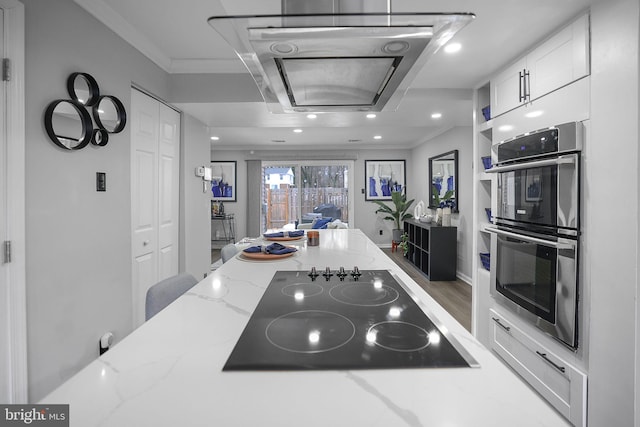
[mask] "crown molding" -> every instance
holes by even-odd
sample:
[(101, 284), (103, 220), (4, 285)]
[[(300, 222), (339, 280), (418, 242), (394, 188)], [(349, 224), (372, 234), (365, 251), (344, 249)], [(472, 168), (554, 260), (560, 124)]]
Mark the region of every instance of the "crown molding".
[(218, 73), (229, 73), (233, 74), (240, 73), (248, 73), (248, 71), (240, 59), (173, 59), (171, 62), (170, 73), (177, 74)]

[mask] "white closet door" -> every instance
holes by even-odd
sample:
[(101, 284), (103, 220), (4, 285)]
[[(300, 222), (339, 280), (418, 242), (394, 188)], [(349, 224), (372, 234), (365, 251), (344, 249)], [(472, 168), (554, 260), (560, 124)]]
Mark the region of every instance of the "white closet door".
[(141, 325), (144, 321), (146, 291), (154, 284), (162, 279), (178, 273), (178, 238), (179, 166), (180, 118), (178, 113), (160, 102), (132, 88), (132, 127), (131, 131), (132, 161), (132, 237), (133, 253), (132, 276), (133, 317), (134, 327)]
[(159, 165), (159, 210), (158, 236), (159, 248), (159, 281), (177, 273), (179, 260), (178, 245), (179, 219), (179, 177), (180, 115), (176, 111), (160, 103)]

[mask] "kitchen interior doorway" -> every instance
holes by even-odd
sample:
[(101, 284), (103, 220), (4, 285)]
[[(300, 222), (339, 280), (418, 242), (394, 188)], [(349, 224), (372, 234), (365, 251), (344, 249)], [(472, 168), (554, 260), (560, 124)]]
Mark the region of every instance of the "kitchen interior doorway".
[[(354, 161), (289, 161), (285, 162), (262, 162), (262, 198), (261, 231), (277, 229), (295, 229), (297, 223), (310, 223), (317, 218), (327, 218), (338, 219), (345, 223), (353, 223), (353, 177)], [(354, 224), (349, 224), (352, 229)]]

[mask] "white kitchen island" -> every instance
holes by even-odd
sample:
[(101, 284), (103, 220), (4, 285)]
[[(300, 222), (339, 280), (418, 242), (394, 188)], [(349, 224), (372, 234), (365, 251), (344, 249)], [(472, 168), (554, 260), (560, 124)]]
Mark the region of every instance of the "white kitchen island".
[[(294, 256), (276, 261), (247, 261), (237, 257), (227, 262), (170, 306), (140, 327), (45, 398), (40, 403), (69, 403), (71, 427), (198, 426), (427, 426), (432, 427), (475, 426), (565, 426), (568, 422), (476, 340), (358, 229), (321, 230), (319, 247), (310, 247), (303, 243), (296, 244), (299, 250)], [(221, 371), (276, 270), (309, 271), (313, 266), (322, 271), (327, 266), (392, 271), (449, 332), (479, 364), (478, 368), (419, 368), (298, 371)]]

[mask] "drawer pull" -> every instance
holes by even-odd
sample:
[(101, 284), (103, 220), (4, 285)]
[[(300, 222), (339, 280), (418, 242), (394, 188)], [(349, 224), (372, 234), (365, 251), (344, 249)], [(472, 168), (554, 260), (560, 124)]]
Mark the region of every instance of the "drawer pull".
[(496, 318), (492, 317), (492, 318), (494, 321), (495, 322), (506, 331), (510, 331), (511, 328), (502, 324), (499, 318)]
[(536, 351), (536, 353), (555, 368), (560, 371), (560, 372), (565, 373), (565, 367), (560, 366), (555, 363), (548, 358), (546, 354), (547, 353), (542, 353), (538, 351)]

